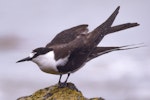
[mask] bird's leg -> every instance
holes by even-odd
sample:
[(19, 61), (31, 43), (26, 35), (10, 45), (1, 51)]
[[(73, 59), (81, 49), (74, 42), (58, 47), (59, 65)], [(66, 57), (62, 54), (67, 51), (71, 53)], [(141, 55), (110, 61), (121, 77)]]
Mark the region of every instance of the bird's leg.
[(61, 80), (62, 74), (60, 74), (60, 76), (58, 84), (61, 84)]
[(70, 75), (70, 73), (68, 73), (68, 75), (64, 83), (66, 84), (68, 79)]
[(62, 83), (60, 80), (61, 80), (62, 75), (60, 75), (59, 83), (59, 87), (62, 88), (67, 86), (67, 81), (70, 75), (70, 73), (68, 73), (68, 75), (65, 81), (65, 82)]

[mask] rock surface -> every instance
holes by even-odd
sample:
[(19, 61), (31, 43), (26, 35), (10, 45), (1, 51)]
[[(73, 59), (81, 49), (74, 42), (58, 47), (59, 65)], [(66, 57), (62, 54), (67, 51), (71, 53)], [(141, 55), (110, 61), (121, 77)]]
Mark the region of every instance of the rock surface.
[(93, 98), (89, 99), (84, 97), (81, 92), (82, 91), (79, 91), (73, 83), (67, 83), (67, 86), (63, 87), (59, 87), (59, 85), (58, 84), (42, 89), (39, 90), (32, 94), (33, 95), (18, 98), (17, 100), (105, 100), (101, 98)]

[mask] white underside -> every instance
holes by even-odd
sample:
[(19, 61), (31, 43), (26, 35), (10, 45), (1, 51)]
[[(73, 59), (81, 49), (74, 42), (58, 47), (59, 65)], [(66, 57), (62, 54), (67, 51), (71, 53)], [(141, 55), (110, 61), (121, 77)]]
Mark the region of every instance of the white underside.
[(47, 73), (56, 74), (62, 74), (60, 73), (59, 72), (56, 66), (58, 66), (62, 65), (62, 66), (66, 64), (68, 60), (68, 57), (70, 56), (68, 56), (64, 58), (62, 58), (56, 61), (55, 58), (54, 53), (55, 52), (51, 51), (47, 53), (46, 54), (37, 56), (37, 57), (32, 59), (32, 61), (38, 65), (41, 70)]

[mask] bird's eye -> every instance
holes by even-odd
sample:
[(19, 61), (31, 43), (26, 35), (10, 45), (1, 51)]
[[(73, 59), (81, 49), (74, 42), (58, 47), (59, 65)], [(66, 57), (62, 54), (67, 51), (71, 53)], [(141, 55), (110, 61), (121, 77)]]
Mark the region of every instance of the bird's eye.
[(28, 57), (33, 58), (36, 53), (37, 52), (33, 52), (28, 55), (30, 56)]

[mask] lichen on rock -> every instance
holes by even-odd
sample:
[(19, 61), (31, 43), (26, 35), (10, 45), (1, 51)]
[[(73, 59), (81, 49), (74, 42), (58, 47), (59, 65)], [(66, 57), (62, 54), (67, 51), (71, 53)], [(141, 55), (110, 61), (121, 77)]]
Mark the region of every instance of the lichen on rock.
[(78, 90), (74, 84), (72, 83), (67, 83), (67, 86), (63, 87), (61, 87), (57, 84), (43, 89), (41, 89), (32, 94), (33, 95), (21, 97), (16, 100), (105, 100), (101, 98), (93, 98), (89, 99), (83, 96), (82, 92)]

